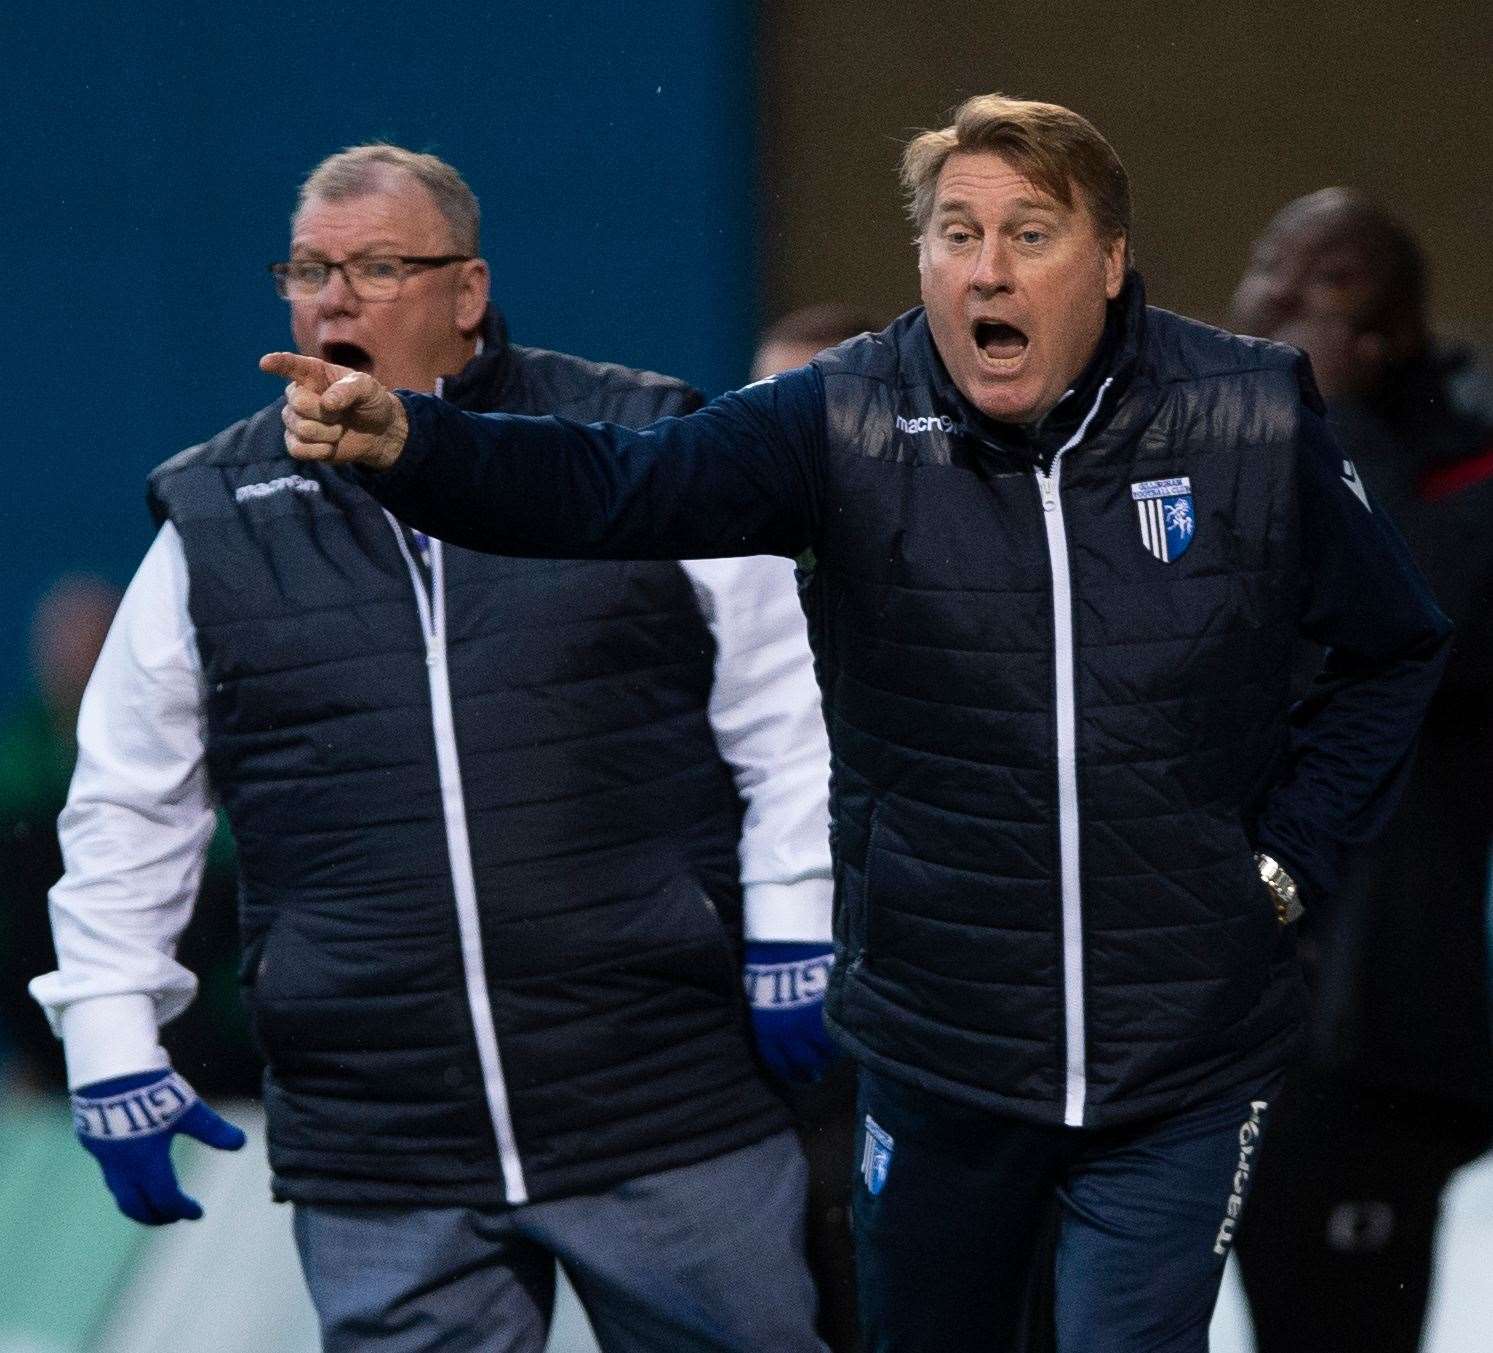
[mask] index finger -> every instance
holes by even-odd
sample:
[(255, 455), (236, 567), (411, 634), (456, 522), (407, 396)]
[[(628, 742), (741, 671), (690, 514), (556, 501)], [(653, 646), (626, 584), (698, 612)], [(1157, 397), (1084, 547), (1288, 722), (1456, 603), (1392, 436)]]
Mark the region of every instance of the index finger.
[(287, 352), (277, 352), (264, 355), (259, 362), (260, 369), (270, 374), (280, 376), (319, 394), (323, 392), (348, 370), (307, 355)]

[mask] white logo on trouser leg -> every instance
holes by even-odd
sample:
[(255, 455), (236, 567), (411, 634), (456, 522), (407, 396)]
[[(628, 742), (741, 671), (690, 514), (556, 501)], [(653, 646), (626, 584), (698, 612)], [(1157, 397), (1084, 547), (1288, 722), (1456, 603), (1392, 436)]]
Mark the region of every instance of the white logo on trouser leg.
[(865, 1135), (861, 1167), (861, 1172), (867, 1188), (872, 1195), (878, 1195), (884, 1187), (892, 1158), (894, 1144), (891, 1136), (867, 1114), (864, 1121)]
[(1213, 1248), (1215, 1254), (1225, 1255), (1230, 1247), (1242, 1208), (1262, 1129), (1262, 1115), (1268, 1107), (1267, 1101), (1251, 1101), (1251, 1116), (1241, 1126), (1239, 1132), (1239, 1155), (1232, 1183), (1232, 1191), (1226, 1205), (1226, 1214), (1223, 1219)]

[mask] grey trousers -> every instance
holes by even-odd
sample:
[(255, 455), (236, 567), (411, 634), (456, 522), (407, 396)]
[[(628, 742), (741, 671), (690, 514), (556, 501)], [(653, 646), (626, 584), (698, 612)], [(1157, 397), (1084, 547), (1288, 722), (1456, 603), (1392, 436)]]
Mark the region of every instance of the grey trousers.
[(402, 1208), (296, 1204), (293, 1233), (328, 1352), (422, 1353), (426, 1350), (543, 1353), (555, 1296), (555, 1261), (563, 1264), (605, 1353), (820, 1353), (825, 1347), (814, 1332), (815, 1294), (804, 1256), (806, 1166), (794, 1134), (785, 1132), (716, 1159), (631, 1180), (605, 1193), (505, 1208)]

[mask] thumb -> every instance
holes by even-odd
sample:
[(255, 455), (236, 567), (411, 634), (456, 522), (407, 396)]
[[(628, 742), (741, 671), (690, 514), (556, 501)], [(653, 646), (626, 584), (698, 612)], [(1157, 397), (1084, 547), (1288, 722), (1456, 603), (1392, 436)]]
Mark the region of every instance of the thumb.
[(243, 1147), (247, 1139), (243, 1131), (220, 1116), (199, 1099), (178, 1122), (177, 1127), (180, 1132), (216, 1149), (234, 1151)]
[(338, 413), (361, 406), (371, 407), (376, 405), (385, 393), (384, 388), (372, 377), (363, 373), (350, 372), (338, 379), (322, 392), (321, 407), (325, 413)]
[(261, 357), (258, 365), (261, 370), (299, 384), (319, 395), (339, 378), (350, 373), (352, 369), (335, 365), (307, 355), (287, 352), (274, 352)]

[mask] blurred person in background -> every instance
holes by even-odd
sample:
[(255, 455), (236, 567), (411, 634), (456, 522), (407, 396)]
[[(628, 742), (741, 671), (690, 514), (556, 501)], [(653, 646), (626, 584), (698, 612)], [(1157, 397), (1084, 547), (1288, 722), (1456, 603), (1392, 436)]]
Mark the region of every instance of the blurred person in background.
[(120, 599), (119, 589), (100, 578), (74, 574), (57, 580), (41, 598), (33, 615), (30, 632), (30, 685), (0, 727), (0, 973), (0, 1054), (18, 1083), (39, 1091), (63, 1084), (61, 1053), (34, 1004), (25, 998), (25, 980), (52, 962), (50, 934), (46, 921), (46, 894), (62, 872), (55, 828), (76, 760), (76, 721), (83, 693)]
[[(753, 1055), (784, 1076), (814, 1077), (831, 1055), (821, 1016), (829, 955), (828, 751), (791, 565), (780, 559), (630, 564), (510, 561), (470, 553), (402, 527), (346, 475), (288, 459), (278, 402), (158, 467), (148, 485), (159, 533), (130, 586), (81, 706), (79, 768), (60, 827), (68, 871), (51, 896), (58, 966), (31, 985), (64, 1041), (78, 1131), (126, 1215), (153, 1225), (201, 1215), (177, 1185), (168, 1152), (178, 1131), (230, 1149), (244, 1138), (204, 1104), (158, 1044), (158, 1030), (192, 1001), (195, 978), (174, 956), (219, 798), (240, 846), (246, 995), (266, 1062), (265, 1099), (274, 1196), (295, 1203), (294, 1237), (328, 1349), (542, 1349), (561, 1262), (608, 1350), (820, 1350), (803, 1245), (806, 1166), (784, 1108)], [(698, 407), (701, 397), (678, 380), (511, 344), (489, 298), (475, 199), (455, 169), (434, 157), (378, 144), (334, 154), (307, 178), (292, 219), (291, 258), (271, 268), (299, 348), (468, 408), (643, 423)]]
[(838, 302), (822, 302), (796, 308), (780, 316), (761, 335), (752, 362), (750, 379), (756, 381), (806, 365), (824, 350), (877, 327), (853, 306)]
[(1265, 228), (1234, 298), (1234, 317), (1241, 330), (1301, 347), (1310, 358), (1345, 457), (1402, 533), (1456, 632), (1449, 666), (1432, 701), (1403, 799), (1378, 845), (1354, 858), (1330, 907), (1312, 918), (1316, 1000), (1306, 1058), (1279, 1102), (1238, 1245), (1260, 1353), (1414, 1353), (1424, 1323), (1440, 1197), (1451, 1173), (1493, 1145), (1493, 1047), (1490, 1042), (1486, 897), (1493, 818), (1493, 422), (1467, 409), (1459, 397), (1474, 369), (1470, 353), (1435, 341), (1428, 322), (1428, 268), (1420, 246), (1404, 224), (1356, 192), (1330, 187), (1288, 203)]
[[(826, 1019), (860, 1065), (854, 1216), (863, 1333), (872, 1350), (1007, 1348), (1044, 1218), (1061, 1205), (1054, 1284), (1058, 1344), (1063, 1353), (1200, 1352), (1270, 1106), (1301, 1028), (1304, 995), (1294, 943), (1301, 902), (1331, 896), (1344, 849), (1374, 838), (1394, 803), (1422, 715), (1444, 664), (1450, 633), (1392, 527), (1344, 467), (1302, 354), (1150, 308), (1129, 256), (1129, 180), (1115, 152), (1087, 119), (1054, 105), (985, 94), (906, 146), (902, 162), (925, 305), (792, 371), (640, 431), (566, 419), (477, 416), (310, 355), (266, 354), (260, 368), (294, 381), (282, 419), (297, 460), (356, 464), (358, 481), (411, 525), (505, 554), (619, 557), (773, 552), (799, 560), (832, 745), (837, 949)], [(1330, 650), (1312, 699), (1290, 712), (1292, 660), (1306, 640)], [(367, 786), (369, 816), (389, 811), (381, 786)]]
[[(819, 1331), (834, 1353), (847, 1353), (859, 1347), (852, 1230), (850, 1217), (855, 1131), (856, 1074), (854, 1061), (841, 1057), (819, 1082), (781, 1087), (793, 1113), (809, 1167), (807, 1250), (819, 1297)], [(780, 316), (761, 334), (749, 376), (755, 382), (805, 365), (822, 351), (878, 327), (854, 307), (835, 301), (798, 307)]]
[[(0, 730), (0, 1046), (7, 1050), (12, 1084), (35, 1091), (60, 1092), (66, 1087), (61, 1051), (40, 1010), (26, 997), (26, 979), (55, 964), (47, 914), (47, 892), (63, 871), (56, 826), (77, 757), (76, 725), (83, 692), (120, 600), (119, 589), (100, 578), (69, 574), (50, 586), (38, 604), (30, 630), (31, 685)], [(236, 875), (231, 837), (223, 829), (215, 834), (202, 881), (199, 914), (182, 939), (182, 953), (203, 976), (204, 999), (169, 1030), (170, 1054), (210, 1093), (243, 1097), (257, 1094), (259, 1066), (250, 1041), (237, 982)]]

